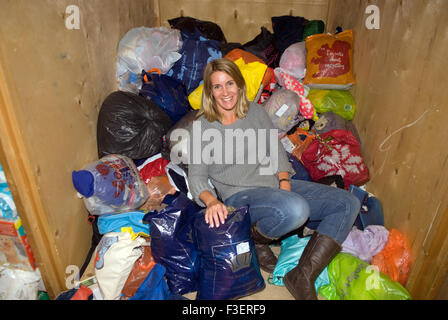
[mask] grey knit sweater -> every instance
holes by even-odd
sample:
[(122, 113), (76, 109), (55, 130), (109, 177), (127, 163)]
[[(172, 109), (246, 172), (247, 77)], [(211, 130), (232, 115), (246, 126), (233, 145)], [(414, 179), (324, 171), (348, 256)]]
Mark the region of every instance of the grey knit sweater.
[(288, 160), (285, 150), (278, 137), (278, 130), (274, 128), (273, 124), (263, 107), (251, 102), (248, 114), (243, 119), (239, 119), (230, 125), (223, 125), (218, 121), (210, 122), (202, 116), (191, 125), (189, 130), (190, 138), (190, 163), (188, 167), (188, 178), (191, 194), (199, 205), (204, 206), (203, 202), (199, 199), (199, 195), (206, 190), (210, 191), (214, 196), (219, 196), (223, 202), (237, 192), (261, 186), (279, 188), (277, 173), (284, 171), (290, 172), (290, 176), (294, 174), (292, 167)]

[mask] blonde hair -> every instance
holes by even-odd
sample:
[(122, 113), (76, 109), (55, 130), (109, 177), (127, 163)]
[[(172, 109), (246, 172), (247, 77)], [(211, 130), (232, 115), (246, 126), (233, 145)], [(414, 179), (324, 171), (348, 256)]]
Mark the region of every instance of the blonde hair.
[(215, 100), (213, 96), (212, 89), (211, 75), (215, 72), (219, 71), (227, 73), (235, 82), (238, 88), (239, 88), (238, 99), (235, 110), (236, 116), (240, 119), (245, 117), (249, 109), (249, 105), (250, 103), (247, 97), (247, 93), (245, 80), (238, 66), (231, 60), (225, 58), (221, 58), (209, 62), (204, 71), (203, 82), (203, 90), (201, 102), (201, 107), (196, 116), (196, 119), (203, 115), (208, 121), (212, 122), (217, 120), (221, 120), (221, 115), (217, 108)]

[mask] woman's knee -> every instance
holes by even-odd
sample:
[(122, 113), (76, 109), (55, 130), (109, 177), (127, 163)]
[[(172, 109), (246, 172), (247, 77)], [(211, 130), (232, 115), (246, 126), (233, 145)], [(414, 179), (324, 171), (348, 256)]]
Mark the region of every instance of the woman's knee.
[(301, 226), (306, 222), (310, 215), (310, 208), (308, 202), (304, 198), (293, 193), (291, 193), (292, 197), (286, 201), (285, 202), (285, 207), (286, 205), (285, 211), (287, 212), (288, 222), (291, 227), (291, 231)]

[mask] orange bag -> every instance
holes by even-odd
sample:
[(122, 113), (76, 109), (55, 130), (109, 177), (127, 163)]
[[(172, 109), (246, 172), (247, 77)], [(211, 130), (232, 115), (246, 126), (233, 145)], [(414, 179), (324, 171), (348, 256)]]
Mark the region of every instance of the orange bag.
[[(227, 53), (224, 57), (230, 60), (235, 61), (239, 59), (240, 58), (242, 58), (246, 65), (247, 64), (256, 61), (261, 62), (259, 63), (267, 64), (260, 58), (259, 58), (253, 54), (244, 50), (236, 48)], [(274, 69), (268, 67), (264, 75), (262, 82), (263, 87), (265, 87), (269, 85), (271, 79), (274, 74)]]
[(151, 181), (146, 185), (149, 193), (149, 197), (145, 203), (138, 209), (143, 210), (149, 210), (151, 211), (156, 210), (160, 210), (164, 207), (162, 203), (163, 200), (167, 194), (173, 194), (177, 191), (174, 186), (172, 186), (168, 178), (167, 174), (162, 174), (164, 175), (152, 177)]
[(409, 246), (407, 240), (403, 234), (396, 229), (391, 229), (389, 233), (388, 240), (383, 250), (372, 258), (371, 263), (379, 268), (379, 271), (389, 276), (393, 281), (397, 281), (404, 286), (407, 280), (410, 268), (411, 256)]
[(146, 278), (154, 266), (155, 265), (155, 261), (152, 255), (151, 250), (149, 243), (146, 245), (142, 246), (143, 252), (139, 259), (137, 259), (128, 277), (122, 290), (122, 294), (127, 298), (132, 297), (137, 291), (140, 286)]
[(286, 151), (294, 156), (302, 162), (301, 159), (302, 153), (308, 148), (312, 141), (316, 138), (316, 134), (314, 132), (310, 132), (306, 131), (301, 128), (297, 127), (295, 131), (292, 134), (286, 135), (280, 139), (280, 140)]
[(337, 34), (326, 34), (326, 33), (311, 35), (306, 38), (307, 59), (306, 68), (306, 74), (303, 82), (311, 87), (333, 89), (346, 89), (351, 86), (355, 82), (353, 74), (353, 30), (347, 30)]

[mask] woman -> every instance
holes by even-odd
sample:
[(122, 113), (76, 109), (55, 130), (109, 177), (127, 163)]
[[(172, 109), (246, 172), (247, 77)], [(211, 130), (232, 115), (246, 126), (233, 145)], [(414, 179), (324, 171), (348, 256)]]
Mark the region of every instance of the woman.
[[(341, 249), (341, 245), (348, 234), (360, 209), (359, 200), (347, 191), (311, 182), (289, 179), (294, 172), (271, 120), (263, 108), (247, 99), (245, 81), (239, 69), (232, 61), (225, 59), (217, 59), (209, 63), (204, 71), (202, 103), (192, 130), (190, 150), (201, 150), (200, 158), (188, 165), (188, 175), (190, 190), (196, 202), (205, 207), (205, 221), (212, 227), (223, 224), (227, 216), (227, 206), (238, 207), (248, 205), (252, 225), (251, 230), (260, 267), (267, 272), (273, 272), (277, 259), (268, 245), (274, 240), (302, 226), (307, 220), (320, 221), (319, 227), (313, 234), (300, 259), (298, 266), (290, 271), (283, 279), (286, 287), (296, 299), (317, 299), (314, 285), (315, 279)], [(255, 140), (242, 144), (246, 138), (255, 136)], [(273, 168), (270, 173), (265, 167), (269, 162)], [(254, 162), (253, 152), (259, 156)], [(276, 140), (271, 140), (274, 132)]]

